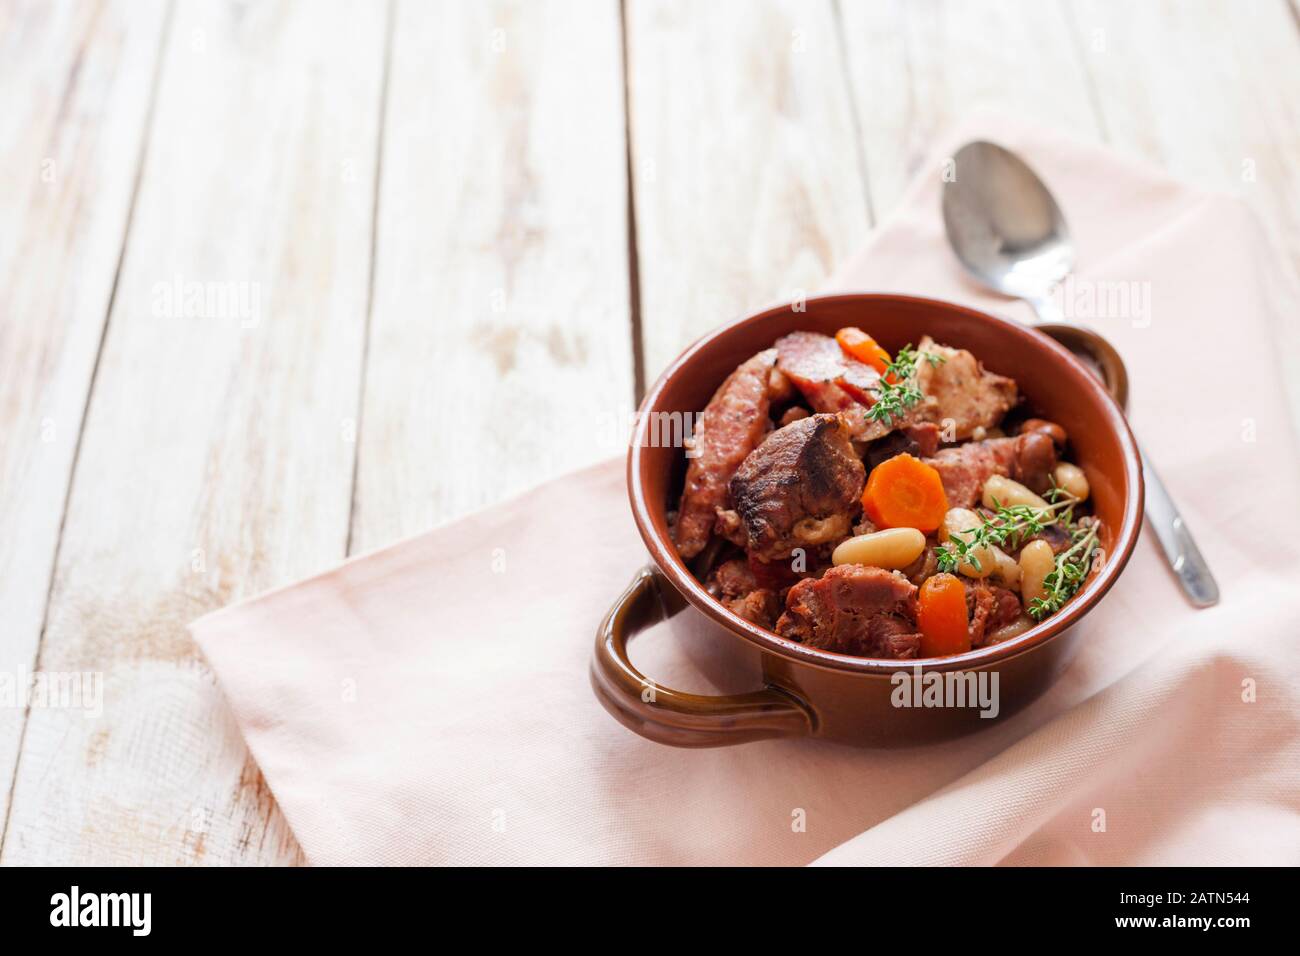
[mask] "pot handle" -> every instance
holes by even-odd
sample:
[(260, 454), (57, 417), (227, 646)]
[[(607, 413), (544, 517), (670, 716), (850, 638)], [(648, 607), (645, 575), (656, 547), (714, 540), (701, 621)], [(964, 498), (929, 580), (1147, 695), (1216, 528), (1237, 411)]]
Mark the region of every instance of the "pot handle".
[(638, 734), (656, 742), (681, 747), (718, 747), (777, 737), (808, 735), (815, 721), (808, 707), (789, 693), (773, 687), (738, 695), (696, 695), (666, 688), (644, 677), (629, 661), (626, 642), (634, 634), (665, 617), (661, 593), (661, 574), (652, 567), (643, 567), (607, 613), (598, 630), (590, 671), (592, 685), (601, 704), (619, 721)]
[(1118, 352), (1111, 343), (1099, 334), (1082, 327), (1063, 323), (1040, 323), (1033, 326), (1039, 331), (1053, 339), (1076, 355), (1083, 354), (1089, 357), (1103, 383), (1121, 408), (1126, 410), (1129, 387), (1126, 367)]

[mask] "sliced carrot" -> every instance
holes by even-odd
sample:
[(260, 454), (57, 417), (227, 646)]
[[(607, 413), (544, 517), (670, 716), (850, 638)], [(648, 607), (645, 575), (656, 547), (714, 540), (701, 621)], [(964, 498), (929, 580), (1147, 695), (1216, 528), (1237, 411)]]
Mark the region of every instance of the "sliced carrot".
[(965, 585), (953, 574), (941, 573), (926, 579), (919, 590), (917, 621), (922, 637), (920, 651), (921, 657), (936, 657), (962, 653), (971, 649), (968, 623)]
[(880, 528), (909, 527), (928, 533), (939, 528), (948, 510), (948, 503), (940, 475), (935, 468), (908, 454), (900, 454), (877, 465), (871, 472), (861, 499), (865, 514)]
[(870, 336), (857, 327), (845, 327), (836, 332), (836, 339), (845, 354), (873, 368), (882, 375), (891, 361), (889, 353), (884, 349)]

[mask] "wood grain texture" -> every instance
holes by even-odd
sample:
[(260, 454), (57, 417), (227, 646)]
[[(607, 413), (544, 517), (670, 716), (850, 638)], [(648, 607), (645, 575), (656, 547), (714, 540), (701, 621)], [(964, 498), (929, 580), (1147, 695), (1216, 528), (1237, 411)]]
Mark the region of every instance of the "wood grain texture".
[(63, 709), (32, 709), (14, 789), (3, 863), (102, 863), (280, 862), (297, 859), (297, 846), (246, 751), (210, 674), (199, 659), (184, 626), (203, 612), (323, 569), (344, 556), (369, 268), (369, 244), (386, 19), (384, 6), (331, 3), (226, 4), (180, 2), (164, 59), (140, 191), (73, 481), (40, 660), (42, 670), (103, 673), (103, 716)]
[[(1071, 12), (1080, 34), (1111, 143), (1205, 187), (1238, 196), (1254, 209), (1294, 274), (1300, 275), (1300, 34), (1293, 11), (1281, 0), (1247, 0), (1229, 5), (1202, 0), (1121, 5), (1093, 0), (1071, 0)], [(1274, 330), (1285, 381), (1289, 385), (1293, 424), (1300, 430), (1300, 324), (1290, 322)]]
[(1290, 261), (1300, 268), (1300, 170), (1295, 162), (1300, 143), (1300, 35), (1284, 0), (1244, 0), (1233, 5), (1199, 0), (1124, 5), (1088, 0), (1070, 0), (1082, 47), (1106, 119), (1108, 137), (1118, 148), (1137, 154), (1207, 188), (1236, 194), (1251, 204), (1282, 239)]
[(1100, 137), (1099, 123), (1089, 96), (1087, 76), (1079, 61), (1069, 23), (1056, 3), (1027, 3), (1022, 0), (974, 0), (970, 2), (874, 2), (870, 0), (841, 0), (841, 13), (850, 74), (864, 142), (872, 203), (879, 220), (893, 209), (946, 128), (977, 107), (988, 106), (1067, 129), (1085, 137)]
[(629, 108), (641, 299), (641, 323), (647, 378), (651, 382), (688, 343), (704, 332), (759, 307), (808, 294), (867, 233), (870, 222), (865, 183), (834, 10), (829, 2), (629, 2), (627, 6)]
[[(0, 619), (0, 674), (15, 677), (33, 669), (45, 612), (56, 546), (85, 405), (118, 261), (140, 154), (165, 11), (164, 3), (31, 3), (8, 4), (0, 19), (0, 248)], [(21, 705), (0, 707), (0, 821), (4, 820), (25, 717)]]
[(622, 453), (633, 397), (625, 141), (618, 6), (615, 0), (566, 0), (544, 3), (399, 3), (396, 16), (383, 149), (376, 247), (376, 272), (352, 541), (353, 552), (368, 550), (423, 530), (571, 468)]
[[(628, 0), (622, 25), (618, 1), (371, 3), (179, 1), (11, 3), (0, 5), (0, 583), (0, 671), (88, 671), (104, 675), (103, 714), (0, 708), (0, 863), (299, 863), (301, 854), (184, 626), (205, 612), (408, 535), (620, 448), (636, 376), (652, 379), (693, 337), (744, 312), (810, 290), (894, 207), (940, 129), (974, 106), (991, 104), (1098, 139), (1252, 203), (1295, 266), (1300, 263), (1300, 32), (1285, 0), (1159, 2), (946, 0)], [(1300, 383), (1300, 326), (1278, 330), (1283, 360)], [(641, 370), (633, 369), (631, 266), (638, 264)], [(628, 186), (634, 195), (636, 248), (629, 248)]]

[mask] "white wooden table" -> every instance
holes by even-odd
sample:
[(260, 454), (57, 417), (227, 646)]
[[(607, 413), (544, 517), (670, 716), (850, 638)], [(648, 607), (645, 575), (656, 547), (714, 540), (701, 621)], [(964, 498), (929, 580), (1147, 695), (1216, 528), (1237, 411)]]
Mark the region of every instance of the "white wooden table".
[(728, 318), (816, 284), (894, 205), (939, 130), (975, 104), (995, 104), (1115, 146), (1253, 203), (1295, 267), (1300, 264), (1300, 18), (1288, 0), (905, 2), (624, 2), (244, 2), (141, 0), (0, 3), (0, 674), (102, 673), (103, 715), (62, 708), (0, 706), (0, 863), (285, 863), (301, 855), (184, 626), (198, 615), (479, 508), (556, 473), (615, 453), (637, 392), (690, 338)]

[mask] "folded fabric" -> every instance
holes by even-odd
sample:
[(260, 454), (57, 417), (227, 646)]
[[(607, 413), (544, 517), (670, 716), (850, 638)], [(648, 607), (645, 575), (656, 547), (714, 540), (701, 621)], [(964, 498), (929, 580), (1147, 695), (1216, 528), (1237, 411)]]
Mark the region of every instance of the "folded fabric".
[[(1300, 589), (1293, 583), (1300, 563), (1300, 471), (1270, 330), (1300, 308), (1295, 282), (1245, 208), (1232, 199), (1199, 192), (1099, 148), (983, 113), (956, 130), (922, 171), (895, 214), (830, 281), (830, 290), (900, 291), (947, 299), (1027, 320), (1027, 307), (984, 292), (965, 279), (944, 242), (938, 203), (945, 158), (966, 139), (990, 138), (1022, 153), (1059, 197), (1080, 250), (1077, 274), (1060, 289), (1066, 313), (1109, 336), (1129, 364), (1132, 426), (1180, 506), (1221, 584), (1222, 604), (1196, 612), (1185, 601), (1148, 532), (1112, 593), (1084, 620), (1080, 655), (1059, 682), (1034, 705), (969, 738), (928, 747), (878, 753), (807, 740), (768, 741), (717, 750), (679, 750), (646, 742), (615, 722), (595, 701), (586, 669), (597, 622), (647, 554), (631, 523), (620, 460), (575, 473), (517, 499), (193, 623), (191, 630), (221, 682), (245, 738), (310, 862), (317, 864), (1032, 864), (1300, 863)], [(687, 613), (636, 638), (632, 655), (664, 685), (727, 692), (754, 688), (756, 677), (709, 667), (718, 636), (706, 626), (680, 626)]]

